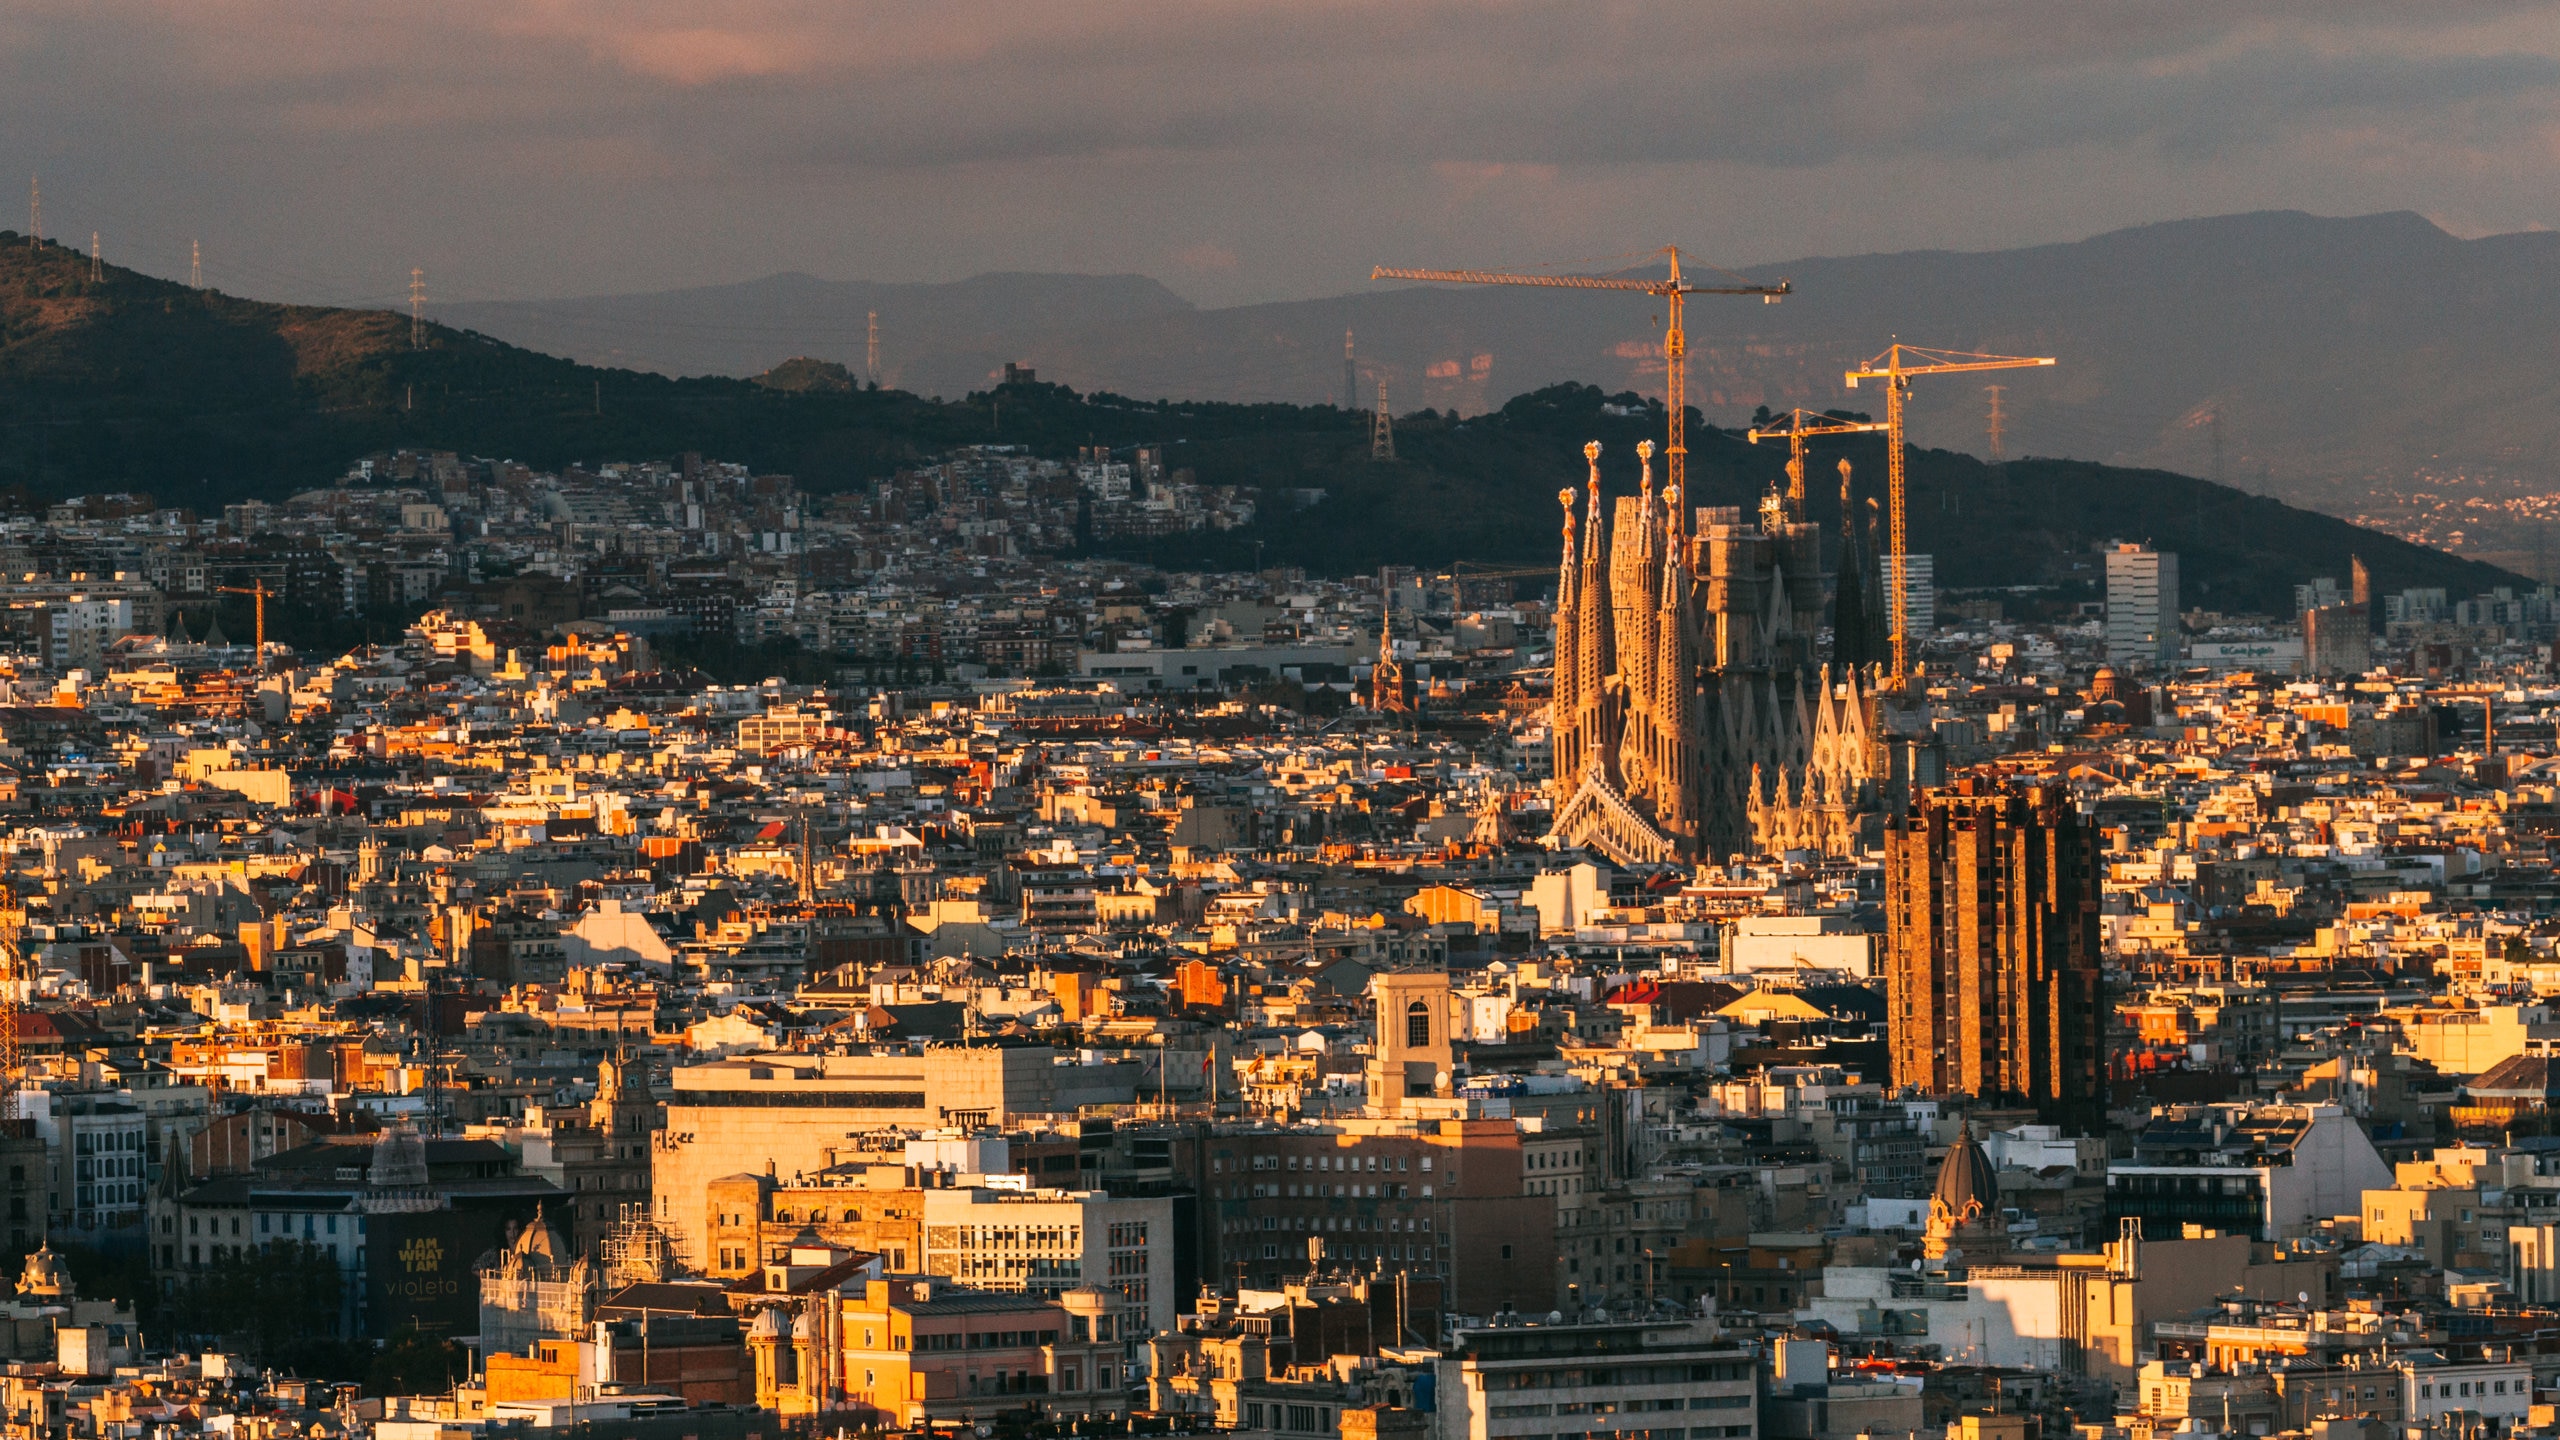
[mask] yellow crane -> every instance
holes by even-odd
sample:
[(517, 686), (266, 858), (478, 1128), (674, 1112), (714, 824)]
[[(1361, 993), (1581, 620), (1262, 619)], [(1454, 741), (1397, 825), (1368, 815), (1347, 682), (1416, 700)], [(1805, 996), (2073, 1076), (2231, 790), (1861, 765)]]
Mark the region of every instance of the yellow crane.
[(1888, 429), (1887, 423), (1843, 420), (1827, 414), (1796, 408), (1789, 412), (1783, 428), (1764, 429), (1756, 427), (1747, 432), (1748, 441), (1755, 445), (1764, 438), (1784, 438), (1789, 442), (1790, 456), (1786, 469), (1788, 479), (1787, 502), (1789, 520), (1802, 521), (1806, 499), (1805, 472), (1806, 442), (1813, 437), (1880, 432)]
[(1667, 277), (1660, 280), (1607, 276), (1525, 274), (1505, 272), (1374, 267), (1371, 279), (1578, 289), (1643, 293), (1663, 299), (1666, 305), (1666, 401), (1669, 413), (1665, 484), (1685, 494), (1685, 337), (1682, 308), (1689, 295), (1755, 295), (1772, 304), (1793, 292), (1784, 278), (1774, 285), (1699, 286), (1691, 283), (1682, 275), (1682, 252), (1674, 245), (1653, 253), (1668, 259)]
[(1887, 380), (1889, 554), (1891, 558), (1889, 589), (1894, 683), (1898, 686), (1908, 674), (1907, 549), (1904, 403), (1909, 379), (1914, 376), (2052, 366), (2057, 362), (2052, 357), (2017, 357), (1928, 349), (1896, 343), (1844, 377), (1848, 388), (1855, 389), (1862, 378)]
[(264, 619), (266, 601), (277, 593), (266, 589), (262, 577), (253, 581), (252, 587), (217, 587), (217, 593), (249, 595), (254, 597), (254, 640), (258, 671), (263, 674), (267, 665)]
[(22, 1115), (19, 1092), (24, 1083), (23, 1024), (24, 1007), (19, 988), (24, 971), (21, 943), (26, 912), (12, 884), (0, 880), (0, 1088), (0, 1134), (16, 1135)]

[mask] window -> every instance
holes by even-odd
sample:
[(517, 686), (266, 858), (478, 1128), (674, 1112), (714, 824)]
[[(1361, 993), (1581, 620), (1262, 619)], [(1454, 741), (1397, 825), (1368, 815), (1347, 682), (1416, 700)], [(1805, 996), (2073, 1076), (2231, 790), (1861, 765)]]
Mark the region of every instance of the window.
[(1406, 1012), (1406, 1045), (1413, 1047), (1428, 1047), (1431, 1043), (1429, 1008), (1425, 1001), (1417, 1000), (1410, 1003)]

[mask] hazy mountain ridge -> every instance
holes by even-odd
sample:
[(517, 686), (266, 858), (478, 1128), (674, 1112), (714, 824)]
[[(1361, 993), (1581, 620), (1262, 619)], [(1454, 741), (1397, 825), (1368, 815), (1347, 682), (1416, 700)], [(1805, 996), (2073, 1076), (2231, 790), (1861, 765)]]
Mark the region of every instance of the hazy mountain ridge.
[[(1740, 423), (1754, 406), (1854, 404), (1839, 373), (1890, 342), (2057, 356), (2060, 366), (2035, 376), (1973, 376), (1918, 382), (1912, 406), (1914, 440), (1979, 453), (1986, 449), (1984, 384), (2006, 383), (2007, 450), (2213, 473), (2237, 484), (2352, 513), (2368, 492), (2434, 466), (2486, 467), (2532, 489), (2560, 471), (2560, 234), (2522, 233), (2462, 241), (2411, 212), (2330, 220), (2290, 211), (2141, 225), (2080, 241), (1995, 252), (1921, 251), (1807, 259), (1751, 269), (1754, 278), (1791, 278), (1799, 293), (1779, 307), (1702, 297), (1691, 305), (1692, 399), (1713, 422)], [(1012, 276), (906, 287), (809, 280), (768, 303), (757, 285), (675, 293), (735, 306), (715, 333), (676, 297), (639, 295), (523, 306), (451, 306), (448, 319), (537, 349), (678, 373), (753, 374), (796, 354), (838, 360), (860, 373), (866, 313), (880, 311), (884, 378), (922, 394), (983, 388), (1008, 360), (1081, 389), (1208, 400), (1342, 401), (1342, 332), (1356, 331), (1363, 406), (1383, 375), (1394, 407), (1489, 411), (1511, 396), (1566, 379), (1659, 393), (1658, 305), (1644, 297), (1484, 287), (1381, 286), (1323, 299), (1203, 310), (1138, 277)], [(1380, 256), (1391, 264), (1462, 257)]]
[[(0, 234), (0, 482), (42, 496), (133, 489), (204, 511), (241, 496), (275, 497), (337, 478), (353, 458), (391, 448), (448, 449), (558, 469), (574, 461), (662, 457), (688, 450), (792, 475), (816, 492), (847, 489), (959, 446), (1002, 442), (1060, 458), (1085, 445), (1159, 444), (1203, 482), (1258, 490), (1261, 520), (1247, 529), (1184, 536), (1134, 553), (1180, 569), (1291, 562), (1330, 572), (1464, 559), (1541, 567), (1554, 561), (1557, 487), (1581, 479), (1583, 442), (1599, 438), (1612, 487), (1632, 486), (1635, 443), (1662, 434), (1661, 409), (1589, 384), (1547, 386), (1471, 419), (1408, 410), (1398, 418), (1398, 460), (1371, 463), (1367, 417), (1328, 405), (1155, 403), (1034, 382), (946, 401), (854, 386), (825, 361), (791, 367), (761, 383), (589, 367), (435, 324), (414, 349), (405, 315), (270, 304), (171, 284), (110, 266), (93, 282), (85, 255)], [(2092, 547), (2115, 538), (2149, 539), (2182, 552), (2192, 605), (2282, 611), (2298, 579), (2345, 575), (2349, 555), (2365, 557), (2382, 588), (2435, 584), (2465, 595), (2513, 576), (2186, 476), (2055, 461), (1986, 466), (1964, 455), (1921, 448), (1911, 463), (1913, 547), (1937, 555), (1940, 581), (1955, 587), (2084, 582), (2095, 576)], [(1691, 491), (1699, 503), (1750, 507), (1775, 480), (1786, 452), (1692, 420)], [(1833, 460), (1853, 460), (1861, 496), (1875, 494), (1884, 473), (1881, 441), (1865, 437), (1822, 449), (1811, 486), (1813, 516), (1832, 531), (1839, 517)], [(1389, 309), (1444, 307), (1457, 297), (1415, 289), (1380, 297)], [(1181, 304), (1152, 282), (1113, 282), (1161, 309)]]

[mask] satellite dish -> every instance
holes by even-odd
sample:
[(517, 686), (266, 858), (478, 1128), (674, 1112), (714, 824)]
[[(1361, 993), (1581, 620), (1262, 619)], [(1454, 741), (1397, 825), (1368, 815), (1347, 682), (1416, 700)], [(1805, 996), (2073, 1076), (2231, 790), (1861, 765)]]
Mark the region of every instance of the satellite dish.
[(2310, 1298), (2307, 1291), (2297, 1291), (2297, 1298), (2298, 1303), (2308, 1306)]
[(1562, 1312), (1557, 1310), (1551, 1310), (1547, 1316), (1547, 1322), (1551, 1324), (1558, 1324), (1562, 1322), (1563, 1318)]

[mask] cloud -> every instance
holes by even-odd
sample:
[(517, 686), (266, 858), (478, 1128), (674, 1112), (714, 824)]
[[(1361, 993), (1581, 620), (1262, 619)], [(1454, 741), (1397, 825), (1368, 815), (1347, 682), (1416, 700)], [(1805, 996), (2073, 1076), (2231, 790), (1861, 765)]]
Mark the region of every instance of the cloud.
[(2549, 157), (2560, 134), (2560, 24), (2543, 5), (2345, 0), (2056, 6), (2045, 0), (1955, 0), (1898, 9), (1833, 0), (1742, 0), (1708, 10), (1667, 4), (1345, 3), (816, 4), (768, 0), (465, 0), (428, 8), (225, 0), (104, 7), (68, 0), (18, 0), (0, 15), (0, 126), (56, 196), (156, 254), (206, 231), (265, 280), (313, 294), (422, 261), (469, 294), (553, 293), (721, 280), (786, 268), (882, 278), (942, 278), (982, 268), (1142, 269), (1161, 256), (1214, 301), (1351, 287), (1371, 261), (1559, 258), (1681, 240), (1735, 262), (1837, 250), (2011, 244), (2224, 208), (2423, 209), (2486, 231), (2560, 223)]

